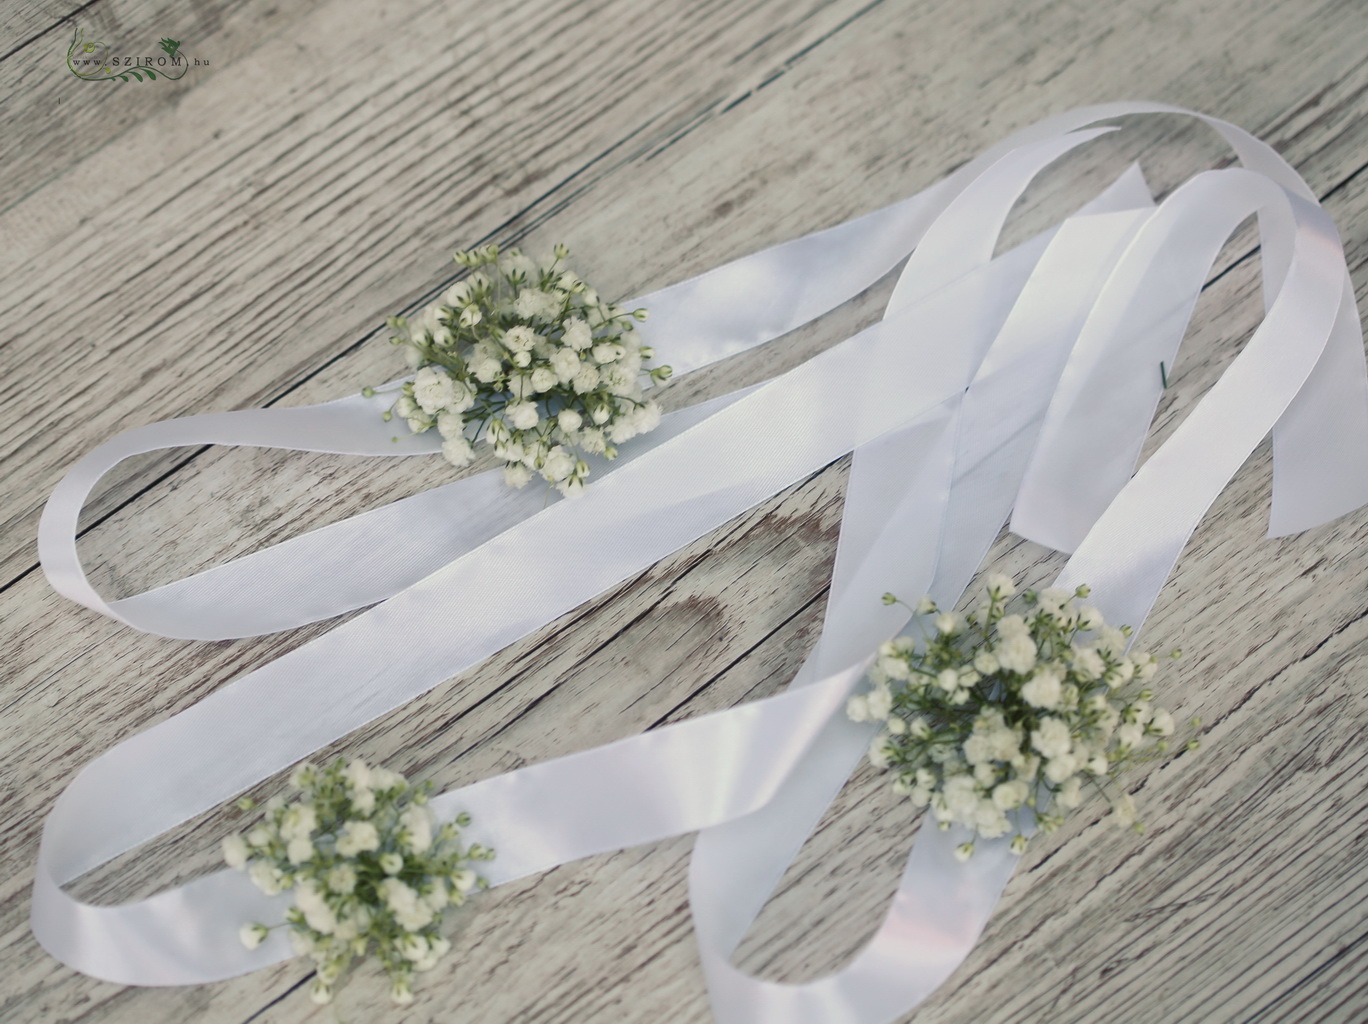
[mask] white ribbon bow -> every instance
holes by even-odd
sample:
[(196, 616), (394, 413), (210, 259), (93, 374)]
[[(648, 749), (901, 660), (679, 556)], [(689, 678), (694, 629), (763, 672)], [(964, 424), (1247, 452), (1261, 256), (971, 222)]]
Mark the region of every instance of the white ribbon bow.
[[(477, 662), (850, 451), (855, 452), (823, 635), (785, 693), (469, 785), (434, 800), (438, 814), (472, 813), (471, 838), (500, 851), (487, 873), (493, 885), (596, 853), (699, 830), (690, 877), (691, 903), (714, 1014), (723, 1024), (880, 1024), (928, 996), (971, 949), (1015, 864), (1004, 841), (979, 842), (968, 865), (950, 856), (962, 836), (923, 827), (885, 921), (867, 947), (842, 971), (804, 985), (758, 981), (728, 960), (794, 854), (863, 753), (872, 732), (838, 713), (876, 646), (906, 626), (906, 613), (877, 602), (885, 590), (954, 603), (1008, 516), (1016, 533), (1073, 553), (1058, 585), (1088, 584), (1107, 619), (1140, 625), (1203, 512), (1270, 428), (1274, 435), (1273, 533), (1304, 530), (1368, 502), (1368, 385), (1358, 318), (1336, 230), (1303, 181), (1270, 148), (1234, 126), (1198, 114), (1233, 146), (1244, 168), (1201, 173), (1155, 207), (1135, 168), (1061, 226), (994, 260), (993, 250), (1009, 209), (1040, 169), (1106, 130), (1076, 130), (1103, 118), (1180, 109), (1146, 104), (1113, 104), (1069, 112), (1017, 133), (926, 192), (846, 224), (766, 250), (636, 301), (653, 310), (648, 339), (680, 373), (769, 341), (857, 295), (911, 252), (882, 321), (769, 383), (668, 415), (658, 431), (628, 443), (582, 498), (539, 509), (543, 495), (503, 488), (494, 472), (466, 478), (135, 597), (106, 603), (87, 582), (75, 553), (76, 518), (91, 487), (120, 459), (157, 448), (213, 443), (385, 455), (435, 452), (428, 434), (393, 442), (377, 401), (354, 397), (318, 406), (209, 415), (151, 424), (114, 438), (80, 461), (55, 490), (40, 522), (40, 558), (56, 590), (133, 627), (170, 636), (214, 639), (270, 632), (373, 604), (374, 608), (91, 761), (59, 797), (45, 825), (34, 885), (32, 928), (50, 953), (84, 973), (130, 985), (193, 984), (241, 974), (292, 955), (281, 932), (249, 951), (236, 938), (242, 922), (279, 920), (289, 896), (264, 897), (241, 874), (225, 870), (134, 904), (103, 908), (75, 901), (60, 886), (103, 862), (214, 806)], [(1156, 364), (1172, 359), (1217, 250), (1251, 212), (1260, 216), (1267, 316), (1221, 380), (1139, 472), (1131, 475), (1161, 390)]]

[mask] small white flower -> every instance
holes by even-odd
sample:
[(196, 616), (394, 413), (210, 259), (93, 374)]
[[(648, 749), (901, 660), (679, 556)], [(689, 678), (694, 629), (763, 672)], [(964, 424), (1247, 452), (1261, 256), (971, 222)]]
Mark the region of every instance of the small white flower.
[(420, 854), (426, 852), (432, 845), (432, 815), (427, 806), (411, 805), (400, 815), (400, 825), (409, 850)]
[[(572, 378), (571, 385), (576, 394), (584, 394), (592, 391), (598, 386), (600, 378), (598, 369), (590, 365), (582, 365)], [(603, 420), (595, 419), (596, 424), (604, 422), (609, 417), (605, 415)]]
[(544, 366), (534, 369), (530, 379), (532, 389), (538, 393), (545, 393), (558, 385), (559, 379), (555, 371), (548, 367)]
[(1101, 678), (1105, 670), (1105, 665), (1101, 655), (1094, 649), (1085, 647), (1081, 648), (1075, 646), (1072, 650), (1074, 671), (1088, 682)]
[(888, 687), (882, 686), (874, 689), (867, 697), (867, 707), (870, 720), (885, 721), (891, 713), (893, 702), (892, 694)]
[(1116, 741), (1121, 747), (1134, 748), (1139, 746), (1143, 743), (1144, 735), (1144, 727), (1137, 723), (1132, 722), (1121, 725), (1116, 731)]
[(634, 414), (635, 425), (639, 433), (646, 433), (652, 431), (660, 424), (663, 414), (661, 406), (656, 401), (647, 401), (638, 406)]
[(534, 289), (523, 289), (519, 294), (514, 304), (513, 311), (517, 316), (527, 319), (538, 319), (549, 322), (556, 317), (561, 307), (561, 300), (551, 294)]
[(447, 440), (464, 436), (465, 421), (461, 414), (449, 409), (444, 411), (438, 416), (437, 425), (439, 433)]
[(239, 835), (230, 835), (222, 840), (222, 850), (225, 861), (230, 868), (237, 870), (245, 869), (249, 854), (249, 849), (243, 837)]
[(506, 407), (505, 414), (509, 423), (517, 430), (528, 430), (536, 427), (541, 420), (535, 403), (525, 401), (512, 404)]
[(1022, 698), (1033, 707), (1049, 710), (1059, 708), (1063, 692), (1063, 673), (1055, 664), (1038, 666), (1031, 678), (1021, 689)]
[(1073, 809), (1079, 806), (1082, 800), (1082, 789), (1081, 780), (1076, 774), (1067, 779), (1061, 787), (1055, 798), (1062, 807), (1069, 809)]
[(578, 352), (588, 349), (593, 344), (592, 333), (587, 323), (582, 318), (574, 317), (567, 320), (562, 339), (565, 345)]
[(1004, 640), (1017, 635), (1029, 635), (1029, 629), (1024, 618), (1019, 614), (1012, 613), (999, 619), (995, 627), (998, 634)]
[(330, 891), (340, 894), (350, 894), (354, 891), (357, 881), (357, 874), (350, 864), (344, 863), (331, 868), (326, 878), (326, 885)]
[(581, 362), (575, 351), (567, 346), (555, 351), (550, 358), (550, 367), (560, 383), (566, 384), (571, 382), (581, 367)]
[(1029, 796), (1029, 791), (1025, 782), (1019, 779), (1014, 779), (999, 784), (993, 789), (992, 798), (995, 805), (999, 810), (1009, 810), (1021, 806)]
[(549, 482), (558, 482), (566, 479), (575, 469), (576, 461), (572, 453), (563, 446), (557, 445), (551, 449), (546, 458), (542, 468), (542, 474)]
[(431, 415), (451, 404), (455, 399), (455, 390), (452, 379), (445, 371), (429, 365), (419, 370), (415, 376), (413, 383), (414, 399), (423, 411)]
[(1016, 592), (1015, 582), (1010, 577), (1001, 573), (991, 573), (986, 578), (986, 588), (991, 595), (1003, 600), (1012, 597)]
[(1073, 592), (1057, 588), (1048, 588), (1039, 592), (1039, 605), (1043, 610), (1058, 611), (1063, 609), (1071, 603), (1073, 596)]
[(275, 895), (282, 891), (283, 885), (283, 879), (278, 869), (267, 861), (255, 860), (249, 863), (247, 870), (249, 878), (257, 888), (267, 895)]
[(1066, 780), (1073, 776), (1078, 766), (1078, 760), (1071, 754), (1067, 753), (1052, 757), (1046, 762), (1044, 771), (1046, 776), (1050, 781), (1058, 783)]
[(601, 365), (609, 364), (620, 358), (624, 352), (622, 346), (613, 343), (605, 342), (593, 346), (591, 353), (594, 360)]
[(499, 360), (486, 355), (473, 360), (469, 365), (471, 371), (479, 382), (489, 384), (500, 378), (503, 374), (503, 365)]
[(1072, 745), (1072, 736), (1066, 723), (1060, 719), (1052, 716), (1043, 717), (1038, 726), (1031, 734), (1032, 747), (1047, 759), (1061, 756), (1070, 752)]
[(880, 658), (875, 666), (885, 679), (899, 681), (908, 679), (910, 675), (910, 669), (906, 660), (897, 654), (892, 654)]
[(532, 479), (532, 472), (523, 464), (514, 464), (505, 467), (503, 473), (505, 484), (514, 488), (520, 488), (526, 485)]
[(448, 462), (455, 467), (462, 467), (470, 463), (474, 457), (474, 449), (464, 437), (458, 435), (445, 440), (441, 447), (442, 453)]
[(1036, 663), (1037, 646), (1028, 634), (1014, 632), (1006, 637), (994, 652), (1002, 669), (1021, 674), (1029, 673)]
[(239, 933), (240, 940), (247, 949), (254, 949), (259, 947), (269, 934), (269, 929), (260, 924), (247, 923), (241, 926)]
[(880, 733), (871, 741), (868, 751), (868, 759), (875, 768), (885, 768), (889, 765), (888, 733)]
[(366, 821), (350, 821), (345, 826), (335, 845), (338, 854), (344, 857), (354, 857), (363, 852), (375, 851), (379, 848), (380, 840), (378, 831), (373, 823)]
[(374, 793), (371, 789), (358, 789), (353, 791), (351, 799), (353, 808), (358, 814), (369, 815), (374, 811), (376, 801)]
[(870, 721), (870, 715), (867, 695), (861, 694), (852, 696), (848, 699), (846, 707), (847, 718), (855, 722), (865, 722)]
[(537, 340), (537, 335), (529, 326), (520, 325), (509, 329), (504, 335), (503, 340), (504, 345), (512, 352), (528, 352), (532, 350)]
[(1132, 826), (1136, 820), (1136, 810), (1133, 798), (1128, 794), (1122, 794), (1113, 806), (1112, 818), (1118, 826), (1124, 828)]
[(937, 631), (943, 635), (950, 636), (958, 634), (963, 628), (964, 622), (961, 616), (953, 612), (943, 612), (934, 619), (934, 625)]
[(312, 842), (306, 837), (298, 837), (288, 841), (286, 855), (291, 864), (300, 865), (310, 860), (314, 856), (315, 850)]

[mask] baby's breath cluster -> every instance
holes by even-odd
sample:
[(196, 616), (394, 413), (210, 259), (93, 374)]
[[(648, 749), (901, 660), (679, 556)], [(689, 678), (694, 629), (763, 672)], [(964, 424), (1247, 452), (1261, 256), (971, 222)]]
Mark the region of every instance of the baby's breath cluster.
[[(356, 959), (373, 952), (389, 975), (393, 1000), (401, 1004), (411, 1002), (413, 973), (431, 969), (451, 946), (439, 931), (445, 909), (462, 904), (473, 889), (485, 887), (471, 864), (493, 858), (493, 851), (478, 845), (462, 846), (459, 835), (470, 819), (464, 815), (439, 826), (428, 804), (431, 783), (412, 786), (402, 774), (355, 760), (338, 760), (322, 769), (307, 763), (294, 770), (291, 781), (299, 796), (291, 801), (277, 795), (265, 804), (263, 820), (242, 835), (228, 836), (222, 846), (228, 865), (245, 872), (268, 895), (292, 890), (296, 904), (284, 916), (293, 947), (314, 960), (318, 972), (310, 995), (318, 1003), (330, 1002), (337, 983)], [(250, 948), (260, 944), (272, 930), (264, 924), (248, 924), (241, 931), (242, 941)]]
[[(1012, 851), (1023, 853), (1033, 826), (1050, 833), (1083, 801), (1085, 787), (1107, 796), (1117, 825), (1141, 829), (1129, 794), (1111, 795), (1117, 775), (1131, 763), (1166, 752), (1175, 727), (1171, 713), (1152, 704), (1153, 693), (1145, 686), (1159, 666), (1153, 654), (1126, 652), (1130, 627), (1109, 627), (1096, 609), (1078, 603), (1089, 589), (1026, 591), (1016, 598), (1013, 580), (998, 573), (989, 577), (983, 601), (966, 615), (940, 609), (927, 597), (915, 609), (921, 623), (930, 618), (933, 629), (921, 640), (904, 636), (883, 645), (870, 675), (872, 690), (850, 698), (846, 713), (856, 721), (881, 721), (885, 727), (870, 745), (870, 762), (897, 774), (893, 787), (919, 807), (928, 806), (942, 830), (958, 824), (987, 839), (1013, 834)], [(956, 848), (961, 860), (973, 855), (972, 840)]]
[(584, 454), (615, 458), (619, 443), (656, 428), (662, 415), (658, 403), (644, 398), (643, 383), (665, 381), (671, 372), (667, 365), (646, 369), (654, 351), (642, 344), (634, 323), (646, 319), (646, 309), (627, 310), (607, 302), (563, 265), (570, 252), (558, 244), (550, 262), (538, 263), (518, 251), (490, 245), (454, 255), (457, 263), (470, 269), (469, 275), (448, 289), (442, 299), (413, 319), (390, 318), (393, 344), (404, 346), (415, 376), (386, 415), (402, 417), (414, 433), (436, 428), (444, 438), (443, 453), (454, 466), (464, 466), (474, 457), (473, 445), (484, 439), (505, 463), (505, 481), (519, 488), (538, 475), (569, 497), (581, 493), (591, 470)]

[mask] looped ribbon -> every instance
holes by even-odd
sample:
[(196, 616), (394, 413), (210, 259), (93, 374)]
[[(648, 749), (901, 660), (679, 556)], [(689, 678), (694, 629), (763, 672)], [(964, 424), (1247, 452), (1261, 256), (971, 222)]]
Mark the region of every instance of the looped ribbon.
[[(1368, 383), (1357, 311), (1337, 231), (1304, 182), (1271, 148), (1230, 123), (1161, 104), (1120, 103), (1073, 110), (1016, 133), (925, 192), (836, 227), (765, 250), (637, 300), (653, 311), (647, 338), (682, 373), (765, 343), (847, 301), (906, 260), (881, 321), (770, 382), (669, 414), (656, 432), (630, 441), (581, 498), (567, 502), (502, 487), (495, 472), (471, 476), (131, 598), (106, 602), (87, 581), (74, 548), (78, 511), (100, 477), (123, 458), (155, 449), (216, 443), (373, 455), (430, 455), (438, 446), (425, 434), (394, 441), (376, 400), (352, 397), (316, 406), (195, 416), (138, 427), (100, 446), (75, 465), (53, 493), (39, 525), (40, 558), (53, 587), (77, 602), (138, 629), (175, 637), (218, 639), (273, 632), (371, 605), (375, 607), (90, 761), (57, 800), (45, 824), (33, 887), (32, 930), (50, 954), (88, 975), (134, 985), (197, 984), (245, 973), (292, 955), (281, 932), (249, 951), (236, 940), (242, 922), (279, 920), (289, 897), (261, 895), (242, 874), (225, 870), (121, 907), (82, 904), (61, 889), (70, 880), (236, 794), (459, 672), (846, 454), (854, 452), (823, 634), (783, 693), (464, 786), (433, 800), (439, 816), (472, 813), (471, 839), (499, 849), (486, 874), (495, 885), (586, 856), (695, 831), (689, 896), (713, 1012), (721, 1024), (879, 1024), (906, 1012), (933, 991), (971, 950), (1015, 865), (1005, 840), (980, 841), (967, 865), (951, 856), (963, 833), (922, 827), (883, 923), (865, 948), (836, 973), (801, 985), (756, 979), (729, 960), (790, 861), (864, 753), (873, 731), (839, 713), (877, 646), (909, 625), (906, 610), (877, 602), (885, 591), (955, 603), (1005, 522), (1019, 535), (1072, 554), (1057, 585), (1087, 583), (1106, 618), (1139, 626), (1204, 512), (1266, 433), (1275, 437), (1271, 534), (1303, 531), (1368, 502)], [(1112, 128), (1082, 129), (1102, 119), (1157, 112), (1198, 116), (1224, 137), (1244, 166), (1199, 173), (1156, 206), (1136, 167), (1054, 229), (996, 258), (993, 251), (1011, 207), (1040, 170)], [(1138, 473), (1135, 465), (1162, 389), (1156, 364), (1173, 359), (1218, 250), (1249, 215), (1259, 217), (1266, 316), (1222, 377)]]

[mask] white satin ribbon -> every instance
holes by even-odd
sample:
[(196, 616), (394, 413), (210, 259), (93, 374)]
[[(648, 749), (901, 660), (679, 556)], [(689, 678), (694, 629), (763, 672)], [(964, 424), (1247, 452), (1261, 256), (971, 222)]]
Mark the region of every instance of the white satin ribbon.
[[(1125, 104), (1072, 112), (1017, 134), (926, 193), (874, 215), (731, 264), (651, 297), (653, 340), (674, 365), (699, 365), (775, 336), (859, 291), (920, 238), (882, 322), (766, 385), (685, 415), (632, 460), (600, 478), (583, 498), (530, 514), (485, 495), (480, 528), (448, 541), (451, 563), (415, 583), (412, 563), (389, 575), (378, 558), (349, 608), (403, 586), (382, 604), (90, 762), (57, 801), (45, 827), (34, 887), (33, 930), (47, 949), (81, 971), (132, 984), (189, 984), (234, 975), (289, 955), (280, 937), (251, 952), (235, 944), (239, 922), (279, 917), (281, 900), (262, 897), (238, 874), (225, 871), (126, 907), (91, 907), (64, 894), (61, 884), (253, 784), (500, 648), (849, 451), (855, 452), (825, 632), (791, 689), (780, 695), (473, 784), (438, 798), (441, 811), (470, 810), (477, 837), (499, 849), (490, 880), (504, 881), (590, 854), (702, 828), (690, 877), (694, 912), (713, 1005), (719, 1021), (874, 1024), (907, 1011), (966, 955), (1012, 870), (1004, 844), (982, 844), (967, 868), (948, 857), (956, 836), (923, 829), (884, 926), (848, 968), (805, 986), (756, 981), (727, 960), (789, 859), (861, 753), (869, 735), (837, 713), (874, 645), (904, 625), (896, 610), (876, 605), (884, 589), (954, 601), (1016, 501), (1014, 528), (1083, 539), (1061, 580), (1088, 579), (1104, 612), (1139, 624), (1201, 513), (1265, 432), (1275, 430), (1275, 526), (1308, 526), (1368, 497), (1368, 459), (1349, 464), (1321, 449), (1368, 451), (1368, 399), (1357, 319), (1335, 230), (1290, 168), (1238, 128), (1213, 121), (1251, 167), (1201, 176), (1148, 214), (1125, 181), (1087, 215), (994, 261), (990, 256), (1003, 216), (1035, 172), (1086, 138), (1066, 132), (1096, 119), (1162, 108)], [(1268, 317), (1221, 382), (1130, 484), (1125, 480), (1154, 401), (1127, 372), (1181, 336), (1177, 318), (1233, 223), (1260, 210)], [(100, 474), (126, 453), (230, 433), (239, 442), (307, 448), (333, 438), (397, 454), (371, 409), (351, 399), (325, 406), (184, 420), (92, 452), (54, 496), (41, 526), (44, 562), (61, 592), (116, 618), (183, 630), (186, 622), (157, 617), (155, 605), (106, 605), (85, 581), (74, 551), (75, 513)], [(1083, 486), (1061, 474), (1078, 428), (1109, 430), (1117, 452)], [(1121, 427), (1090, 398), (1115, 387)], [(670, 332), (707, 339), (677, 358)], [(467, 630), (451, 636), (452, 609), (463, 609)], [(327, 603), (281, 617), (326, 613)], [(270, 617), (233, 623), (271, 628)]]

